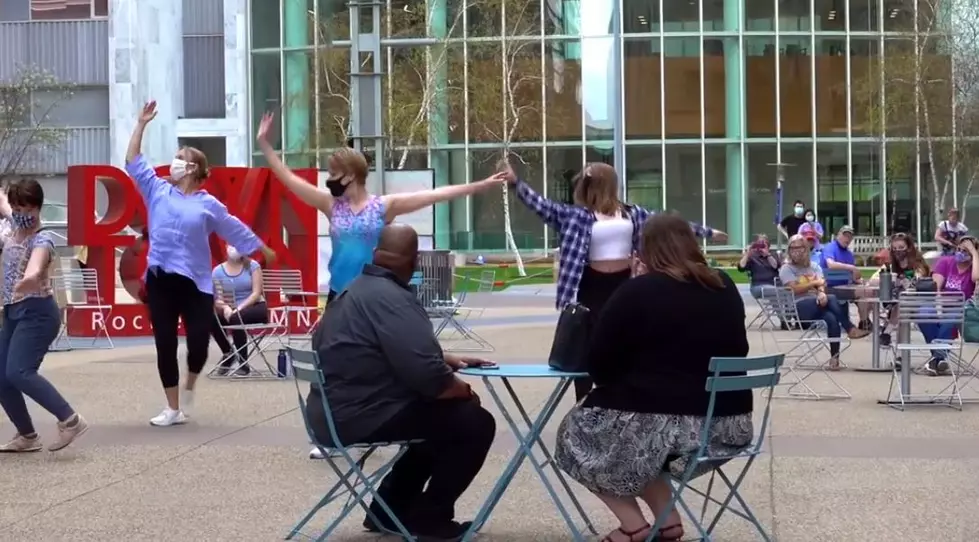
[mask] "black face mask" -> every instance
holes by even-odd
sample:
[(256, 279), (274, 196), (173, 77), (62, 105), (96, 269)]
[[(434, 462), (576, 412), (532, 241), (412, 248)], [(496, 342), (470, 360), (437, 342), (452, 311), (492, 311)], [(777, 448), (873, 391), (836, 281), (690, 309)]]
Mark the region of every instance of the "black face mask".
[(343, 177), (335, 179), (329, 179), (324, 183), (330, 192), (333, 197), (340, 197), (344, 194), (346, 189), (348, 185), (343, 183)]

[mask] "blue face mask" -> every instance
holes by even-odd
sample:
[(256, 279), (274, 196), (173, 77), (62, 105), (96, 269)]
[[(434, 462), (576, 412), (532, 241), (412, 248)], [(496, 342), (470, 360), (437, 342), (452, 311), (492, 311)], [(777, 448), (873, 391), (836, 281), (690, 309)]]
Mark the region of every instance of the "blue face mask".
[(972, 258), (970, 254), (964, 251), (957, 251), (955, 254), (955, 261), (958, 263), (965, 263), (970, 262)]
[(11, 220), (15, 228), (20, 229), (32, 229), (37, 223), (37, 217), (32, 214), (17, 212), (11, 212)]

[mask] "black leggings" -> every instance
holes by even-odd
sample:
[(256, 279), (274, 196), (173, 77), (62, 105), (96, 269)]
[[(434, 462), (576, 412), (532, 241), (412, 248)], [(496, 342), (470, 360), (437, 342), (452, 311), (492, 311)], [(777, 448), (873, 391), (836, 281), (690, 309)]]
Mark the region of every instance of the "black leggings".
[[(268, 323), (268, 311), (266, 302), (258, 302), (232, 314), (230, 320), (225, 318), (223, 314), (217, 312), (213, 320), (212, 335), (222, 352), (227, 355), (232, 353), (232, 347), (222, 326), (256, 324)], [(248, 338), (246, 330), (236, 329), (230, 331), (233, 339), (235, 356), (241, 361), (248, 360), (247, 348)], [(231, 363), (232, 359), (224, 359), (226, 365)]]
[(194, 374), (200, 374), (206, 363), (213, 317), (213, 295), (201, 292), (190, 278), (178, 274), (165, 272), (158, 269), (152, 269), (147, 272), (146, 281), (146, 289), (150, 316), (157, 353), (157, 365), (162, 384), (165, 389), (177, 387), (179, 383), (179, 369), (177, 358), (179, 320), (183, 321), (186, 337), (188, 370)]
[[(617, 288), (631, 277), (631, 269), (626, 269), (620, 272), (608, 273), (599, 272), (589, 267), (585, 267), (579, 287), (576, 301), (589, 309), (590, 323), (589, 328), (594, 331), (603, 308), (605, 304)], [(579, 401), (590, 392), (593, 386), (593, 381), (589, 378), (577, 378), (574, 382), (576, 401)]]

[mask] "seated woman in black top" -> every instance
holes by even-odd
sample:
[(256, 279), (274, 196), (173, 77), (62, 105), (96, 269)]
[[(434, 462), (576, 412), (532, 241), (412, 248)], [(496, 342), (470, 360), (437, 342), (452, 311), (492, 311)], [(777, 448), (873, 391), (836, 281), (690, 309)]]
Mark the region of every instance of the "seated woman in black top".
[[(564, 418), (557, 436), (556, 460), (559, 467), (601, 499), (617, 517), (621, 526), (604, 539), (608, 542), (645, 541), (650, 529), (636, 498), (642, 498), (657, 515), (671, 500), (668, 472), (681, 476), (691, 455), (697, 451), (709, 399), (705, 386), (712, 356), (744, 357), (750, 351), (745, 328), (745, 309), (739, 290), (728, 276), (709, 267), (687, 222), (674, 215), (656, 215), (647, 220), (642, 230), (642, 262), (648, 273), (625, 282), (611, 297), (599, 317), (588, 356), (588, 369), (597, 387)], [(719, 394), (707, 452), (709, 456), (733, 454), (750, 444), (753, 433), (751, 413), (753, 406), (750, 390)], [(684, 532), (679, 514), (673, 509), (655, 539), (663, 541), (681, 540)]]

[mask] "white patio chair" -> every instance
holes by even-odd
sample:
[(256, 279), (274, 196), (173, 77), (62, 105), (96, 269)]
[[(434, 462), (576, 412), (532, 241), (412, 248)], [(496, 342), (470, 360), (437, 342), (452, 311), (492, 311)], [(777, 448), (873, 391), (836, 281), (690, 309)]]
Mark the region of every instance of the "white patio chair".
[[(934, 351), (944, 352), (952, 373), (951, 382), (937, 393), (912, 394), (908, 392), (903, 383), (904, 376), (896, 365), (892, 370), (887, 402), (902, 409), (909, 403), (948, 406), (962, 408), (962, 399), (959, 385), (962, 372), (962, 340), (940, 340), (930, 343), (914, 341), (914, 334), (909, 333), (906, 342), (902, 342), (899, 337), (892, 346), (896, 356), (901, 356), (903, 364), (907, 363), (910, 378), (910, 360), (913, 352), (926, 352), (930, 355)], [(961, 331), (965, 312), (965, 298), (961, 292), (921, 292), (910, 291), (900, 294), (897, 320), (898, 326), (919, 327), (923, 324), (951, 324)]]
[[(273, 349), (284, 348), (282, 337), (289, 333), (288, 322), (280, 324), (271, 320), (267, 323), (246, 324), (240, 321), (236, 324), (233, 319), (228, 325), (222, 325), (215, 312), (215, 317), (222, 331), (227, 335), (234, 331), (245, 331), (247, 339), (244, 349), (248, 354), (243, 363), (227, 368), (222, 367), (220, 363), (215, 365), (207, 375), (210, 379), (269, 379), (284, 378), (287, 374), (279, 374), (277, 365), (269, 361), (266, 353)], [(234, 311), (237, 305), (234, 297), (233, 286), (229, 281), (215, 280), (214, 285), (214, 295)], [(240, 350), (229, 337), (229, 342), (232, 346), (232, 356), (239, 356)], [(250, 371), (245, 375), (240, 375), (239, 370), (244, 364)], [(254, 365), (253, 362), (260, 358), (264, 367)]]
[(774, 298), (776, 285), (762, 286), (763, 295), (757, 298), (752, 297), (759, 309), (759, 313), (746, 325), (747, 329), (752, 330), (762, 331), (767, 327), (771, 329), (780, 329), (779, 320), (779, 316), (775, 308)]
[(437, 299), (439, 290), (432, 279), (423, 279), (422, 286), (419, 291), (419, 298), (430, 318), (436, 321), (435, 326), (436, 337), (445, 342), (444, 349), (448, 351), (491, 352), (495, 350), (493, 345), (468, 325), (468, 320), (474, 316), (481, 315), (484, 309), (464, 306), (467, 299), (468, 278), (463, 278), (463, 288), (452, 299), (445, 301)]
[(297, 320), (306, 318), (310, 323), (309, 330), (301, 336), (302, 340), (310, 340), (313, 329), (313, 323), (319, 320), (318, 305), (319, 299), (324, 293), (304, 291), (301, 271), (294, 269), (265, 269), (263, 273), (263, 290), (267, 298), (271, 295), (278, 295), (283, 305), (276, 307), (270, 307), (270, 321), (281, 320), (287, 327), (287, 333), (279, 338), (285, 346), (291, 345), (293, 339), (291, 331), (288, 327), (294, 314)]
[(774, 397), (820, 400), (827, 399), (848, 399), (853, 396), (838, 382), (832, 376), (829, 364), (831, 344), (836, 343), (840, 345), (841, 355), (849, 346), (849, 340), (844, 331), (839, 338), (828, 337), (826, 333), (826, 324), (821, 320), (802, 320), (799, 316), (796, 304), (796, 297), (790, 287), (776, 287), (772, 305), (777, 316), (789, 325), (789, 331), (783, 331), (778, 328), (771, 330), (768, 335), (773, 342), (776, 351), (784, 352), (786, 362), (783, 368), (783, 377)]
[[(112, 305), (105, 304), (99, 285), (97, 270), (91, 269), (64, 268), (63, 266), (56, 266), (51, 280), (53, 289), (65, 298), (62, 310), (62, 324), (58, 335), (52, 345), (52, 349), (96, 348), (115, 348), (107, 326), (112, 313)], [(72, 339), (68, 332), (68, 312), (78, 309), (92, 312), (95, 334), (90, 340)], [(103, 346), (98, 344), (100, 338), (105, 338), (107, 345)]]

